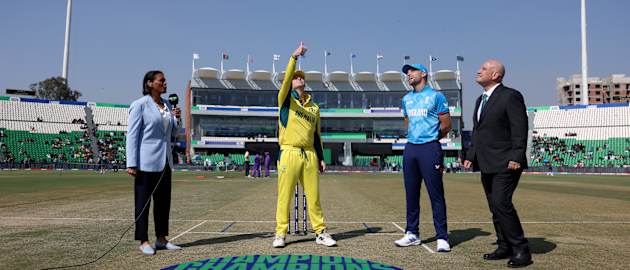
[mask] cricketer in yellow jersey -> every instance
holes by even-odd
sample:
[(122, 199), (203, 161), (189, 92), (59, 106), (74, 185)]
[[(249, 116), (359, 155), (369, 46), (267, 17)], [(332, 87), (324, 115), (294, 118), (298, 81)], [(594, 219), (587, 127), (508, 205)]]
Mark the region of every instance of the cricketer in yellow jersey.
[(323, 144), (321, 139), (319, 106), (311, 101), (311, 96), (305, 92), (304, 72), (295, 70), (295, 65), (298, 58), (306, 53), (307, 49), (302, 42), (299, 47), (294, 51), (287, 66), (284, 79), (278, 95), (279, 119), (279, 138), (280, 152), (278, 164), (278, 192), (276, 218), (276, 236), (272, 245), (277, 248), (284, 247), (289, 220), (289, 209), (292, 195), (295, 189), (298, 180), (306, 192), (308, 215), (312, 226), (317, 236), (316, 243), (328, 246), (336, 246), (336, 241), (327, 233), (319, 198), (319, 172), (324, 172), (326, 165), (323, 159)]

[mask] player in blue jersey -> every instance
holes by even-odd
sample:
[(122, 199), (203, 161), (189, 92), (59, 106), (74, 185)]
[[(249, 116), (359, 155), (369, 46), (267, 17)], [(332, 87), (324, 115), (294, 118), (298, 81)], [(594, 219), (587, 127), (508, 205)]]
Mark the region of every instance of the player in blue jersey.
[(444, 95), (429, 86), (427, 81), (428, 75), (427, 69), (422, 64), (404, 65), (402, 70), (408, 77), (408, 82), (414, 89), (402, 98), (402, 109), (407, 130), (407, 142), (403, 155), (403, 168), (406, 197), (406, 212), (407, 220), (405, 236), (394, 243), (398, 246), (403, 247), (421, 244), (419, 233), (420, 195), (421, 181), (424, 179), (431, 202), (434, 226), (436, 231), (437, 247), (438, 252), (450, 252), (450, 245), (448, 241), (446, 206), (442, 179), (443, 163), (444, 158), (439, 139), (445, 136), (451, 129), (451, 121), (447, 101)]

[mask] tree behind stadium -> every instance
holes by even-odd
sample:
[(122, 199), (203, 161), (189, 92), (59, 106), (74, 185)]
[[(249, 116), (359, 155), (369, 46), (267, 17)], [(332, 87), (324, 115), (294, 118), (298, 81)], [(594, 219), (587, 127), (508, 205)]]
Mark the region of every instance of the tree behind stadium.
[(42, 81), (30, 85), (30, 89), (36, 92), (37, 97), (50, 100), (77, 101), (82, 95), (79, 91), (73, 90), (66, 84), (66, 80), (62, 77), (58, 76), (59, 77), (52, 77)]

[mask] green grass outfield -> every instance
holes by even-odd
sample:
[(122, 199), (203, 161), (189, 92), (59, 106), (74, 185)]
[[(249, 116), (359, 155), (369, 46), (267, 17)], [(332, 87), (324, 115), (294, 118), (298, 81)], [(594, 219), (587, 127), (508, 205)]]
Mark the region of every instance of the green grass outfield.
[[(445, 180), (450, 236), (454, 251), (444, 254), (434, 253), (435, 244), (430, 205), (424, 186), (422, 194), (421, 236), (426, 246), (396, 248), (393, 241), (401, 237), (405, 222), (405, 208), (402, 175), (373, 173), (324, 174), (321, 179), (321, 201), (329, 230), (338, 241), (338, 247), (328, 248), (314, 244), (314, 234), (287, 237), (288, 247), (274, 250), (271, 246), (275, 224), (276, 178), (253, 180), (234, 174), (223, 174), (225, 179), (218, 179), (216, 173), (174, 173), (170, 237), (185, 250), (170, 252), (162, 251), (153, 256), (141, 255), (133, 238), (133, 229), (126, 235), (120, 245), (100, 261), (82, 269), (157, 269), (188, 261), (217, 257), (262, 254), (296, 254), (301, 253), (361, 258), (409, 269), (488, 269), (505, 268), (506, 261), (485, 262), (481, 254), (494, 250), (494, 231), (478, 174), (446, 174)], [(100, 175), (94, 172), (49, 172), (1, 171), (0, 176), (0, 269), (34, 269), (86, 262), (97, 257), (111, 247), (133, 220), (133, 179), (124, 173)], [(627, 256), (630, 252), (630, 176), (524, 175), (513, 198), (534, 254), (534, 264), (528, 269), (628, 269)], [(151, 214), (149, 236), (153, 235), (153, 222)], [(202, 181), (195, 178), (199, 175), (206, 176)]]

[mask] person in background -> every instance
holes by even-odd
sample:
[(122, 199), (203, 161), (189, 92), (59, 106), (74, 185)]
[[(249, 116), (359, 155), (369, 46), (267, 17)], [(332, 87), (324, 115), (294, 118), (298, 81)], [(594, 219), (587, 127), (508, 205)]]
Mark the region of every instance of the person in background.
[(250, 155), (249, 151), (246, 150), (244, 155), (245, 175), (247, 177), (251, 177), (250, 174)]
[(257, 153), (256, 152), (254, 159), (254, 169), (253, 176), (256, 177), (261, 177), (261, 158), (259, 154)]
[(270, 177), (270, 166), (271, 158), (269, 152), (265, 152), (264, 160), (265, 172), (265, 177)]

